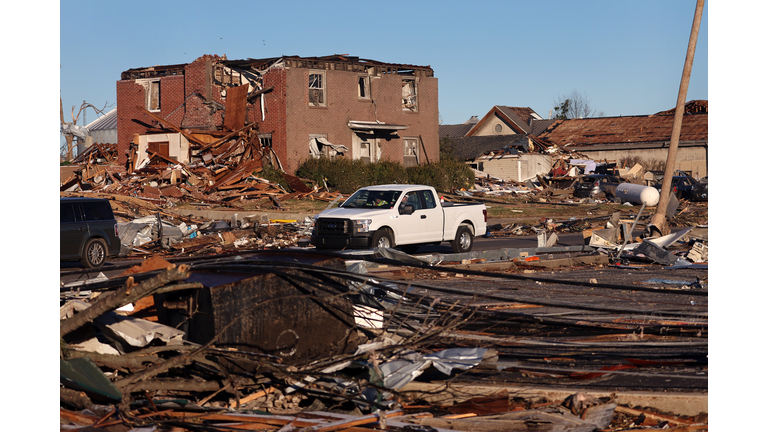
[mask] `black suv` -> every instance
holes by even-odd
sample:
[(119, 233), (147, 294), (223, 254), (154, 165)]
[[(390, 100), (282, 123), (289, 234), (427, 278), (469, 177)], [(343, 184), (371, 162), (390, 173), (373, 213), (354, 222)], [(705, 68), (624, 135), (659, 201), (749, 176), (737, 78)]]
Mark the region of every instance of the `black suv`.
[(117, 224), (108, 200), (95, 198), (60, 198), (60, 261), (79, 260), (87, 268), (101, 267), (105, 262), (107, 257), (118, 255), (121, 248), (118, 232)]
[[(671, 185), (672, 191), (678, 199), (686, 199), (692, 201), (708, 201), (708, 183), (706, 178), (699, 181), (692, 177), (687, 175), (674, 175), (672, 178)], [(657, 190), (661, 190), (663, 179), (657, 182), (654, 186)]]

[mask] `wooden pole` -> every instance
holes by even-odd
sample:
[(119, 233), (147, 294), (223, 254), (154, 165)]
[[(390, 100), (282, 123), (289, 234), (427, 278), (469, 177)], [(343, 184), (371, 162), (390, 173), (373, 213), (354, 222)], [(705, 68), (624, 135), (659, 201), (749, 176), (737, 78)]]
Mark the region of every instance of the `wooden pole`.
[(699, 30), (705, 0), (697, 0), (696, 8), (682, 77), (679, 90), (674, 117), (672, 135), (661, 189), (660, 198), (656, 211), (650, 223), (658, 228), (662, 234), (666, 235), (670, 232), (666, 220), (666, 211), (670, 199), (672, 179), (676, 162), (676, 156), (682, 124), (685, 103)]

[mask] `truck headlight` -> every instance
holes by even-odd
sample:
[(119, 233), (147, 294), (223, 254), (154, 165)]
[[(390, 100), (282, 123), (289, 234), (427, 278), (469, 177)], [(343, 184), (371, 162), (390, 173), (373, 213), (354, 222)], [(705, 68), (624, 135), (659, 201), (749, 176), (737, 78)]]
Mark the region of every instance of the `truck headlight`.
[(359, 219), (357, 220), (353, 220), (353, 233), (362, 233), (369, 232), (370, 226), (370, 225), (372, 221), (371, 219)]

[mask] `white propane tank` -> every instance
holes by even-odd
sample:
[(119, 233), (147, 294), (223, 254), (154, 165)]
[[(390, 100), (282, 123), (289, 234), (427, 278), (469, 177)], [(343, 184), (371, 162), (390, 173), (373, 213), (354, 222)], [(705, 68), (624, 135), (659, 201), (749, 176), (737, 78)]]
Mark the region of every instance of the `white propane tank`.
[(616, 187), (615, 196), (623, 202), (628, 202), (636, 204), (644, 204), (647, 206), (655, 206), (658, 204), (660, 197), (659, 191), (653, 187), (629, 183), (623, 183)]

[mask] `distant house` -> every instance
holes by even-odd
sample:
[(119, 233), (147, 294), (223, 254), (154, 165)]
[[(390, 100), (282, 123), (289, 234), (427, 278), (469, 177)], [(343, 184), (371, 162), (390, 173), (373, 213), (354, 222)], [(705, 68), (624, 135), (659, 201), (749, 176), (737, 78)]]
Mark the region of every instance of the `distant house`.
[(536, 134), (547, 126), (553, 121), (542, 119), (535, 111), (528, 107), (513, 107), (496, 105), (467, 132), (466, 136), (489, 136), (493, 135)]
[(536, 178), (537, 174), (547, 174), (552, 168), (552, 156), (543, 152), (544, 148), (535, 138), (523, 134), (488, 136), (470, 136), (450, 139), (455, 147), (455, 156), (465, 162), (477, 171), (506, 181), (510, 180), (520, 182)]
[[(612, 117), (559, 120), (554, 122), (537, 137), (549, 145), (555, 145), (562, 149), (575, 151), (597, 161), (605, 160), (618, 162), (629, 159), (638, 159), (642, 161), (657, 161), (666, 162), (673, 127), (674, 109), (645, 116)], [(697, 178), (707, 177), (708, 155), (708, 102), (704, 100), (694, 100), (686, 103), (676, 161), (674, 169), (684, 171)]]
[(462, 125), (440, 125), (440, 137), (450, 139), (455, 151), (455, 156), (465, 161), (475, 170), (497, 178), (521, 182), (535, 178), (539, 174), (547, 174), (552, 168), (552, 157), (548, 154), (543, 153), (544, 148), (537, 140), (534, 133), (543, 130), (554, 121), (543, 119), (530, 108), (501, 106), (496, 105), (481, 120), (474, 116)]
[[(379, 62), (346, 55), (315, 57), (288, 56), (258, 59), (232, 60), (214, 55), (205, 55), (187, 64), (135, 68), (123, 72), (117, 84), (118, 128), (118, 151), (121, 164), (125, 163), (131, 144), (141, 153), (149, 151), (182, 162), (200, 146), (190, 142), (189, 138), (203, 139), (202, 135), (216, 138), (238, 131), (245, 124), (257, 124), (259, 144), (275, 157), (278, 165), (291, 175), (307, 158), (342, 157), (372, 162), (387, 159), (409, 166), (439, 160), (438, 111), (438, 82), (431, 67)], [(175, 126), (177, 130), (157, 129), (158, 119)]]

